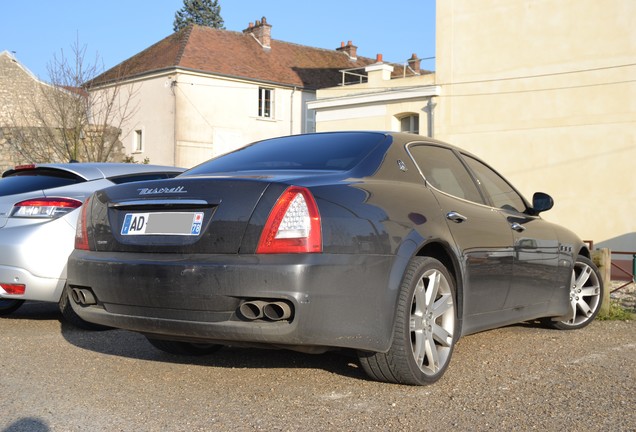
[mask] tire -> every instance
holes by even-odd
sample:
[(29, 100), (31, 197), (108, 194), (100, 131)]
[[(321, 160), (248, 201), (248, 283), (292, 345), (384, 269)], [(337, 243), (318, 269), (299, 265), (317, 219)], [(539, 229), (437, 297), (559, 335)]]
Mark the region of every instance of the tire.
[(111, 329), (105, 326), (88, 322), (84, 320), (72, 309), (69, 298), (68, 285), (66, 285), (63, 291), (58, 304), (61, 313), (65, 321), (80, 329), (94, 331), (101, 331)]
[(3, 316), (11, 314), (24, 304), (24, 300), (8, 299), (0, 299), (0, 316)]
[(394, 324), (392, 344), (387, 353), (365, 352), (358, 353), (361, 366), (370, 377), (379, 381), (412, 385), (424, 385), (432, 383), (440, 379), (448, 367), (455, 344), (459, 336), (459, 329), (456, 306), (456, 295), (454, 281), (442, 263), (431, 257), (414, 257), (409, 264), (401, 284)]
[(195, 343), (158, 339), (146, 336), (148, 342), (156, 348), (164, 352), (171, 354), (185, 356), (201, 356), (211, 354), (219, 350), (223, 345), (211, 344)]
[(564, 319), (558, 318), (549, 319), (546, 321), (551, 327), (562, 330), (570, 330), (579, 329), (584, 327), (594, 320), (600, 310), (602, 304), (604, 289), (603, 282), (599, 271), (594, 263), (588, 258), (580, 255), (576, 260), (572, 271), (572, 275), (570, 287), (570, 313), (568, 317)]

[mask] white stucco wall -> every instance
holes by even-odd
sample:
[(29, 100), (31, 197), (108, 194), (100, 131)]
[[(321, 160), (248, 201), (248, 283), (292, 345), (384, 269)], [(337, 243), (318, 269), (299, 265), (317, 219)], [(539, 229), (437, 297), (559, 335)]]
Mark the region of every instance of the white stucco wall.
[[(147, 157), (150, 163), (173, 165), (189, 168), (216, 156), (231, 151), (254, 141), (279, 136), (302, 133), (313, 128), (313, 122), (308, 125), (306, 117), (306, 102), (315, 98), (314, 92), (304, 92), (299, 89), (245, 81), (180, 70), (175, 70), (151, 76), (146, 76), (127, 84), (133, 88), (134, 99), (130, 102), (136, 106), (136, 113), (124, 126), (121, 139), (126, 147), (126, 153), (132, 155), (140, 163)], [(274, 112), (271, 118), (258, 117), (258, 87), (266, 87), (274, 90)], [(136, 130), (141, 130), (143, 137), (143, 152), (133, 152)]]
[[(177, 123), (176, 138), (177, 160), (184, 166), (192, 166), (215, 156), (228, 152), (257, 140), (300, 132), (302, 127), (302, 107), (300, 91), (273, 85), (218, 78), (188, 73), (179, 73), (175, 89), (177, 108)], [(271, 118), (258, 117), (259, 86), (270, 88), (274, 90), (274, 109)], [(296, 120), (292, 125), (291, 116)]]
[[(120, 141), (124, 144), (126, 154), (133, 157), (136, 162), (142, 162), (147, 158), (151, 164), (175, 165), (174, 140), (174, 99), (170, 85), (173, 74), (158, 74), (153, 76), (149, 76), (120, 85), (120, 102), (122, 106), (128, 104), (128, 112), (134, 114), (121, 125)], [(135, 130), (142, 130), (143, 149), (139, 152), (134, 152)], [(119, 119), (115, 119), (114, 123), (119, 124)], [(126, 110), (122, 107), (122, 112)]]

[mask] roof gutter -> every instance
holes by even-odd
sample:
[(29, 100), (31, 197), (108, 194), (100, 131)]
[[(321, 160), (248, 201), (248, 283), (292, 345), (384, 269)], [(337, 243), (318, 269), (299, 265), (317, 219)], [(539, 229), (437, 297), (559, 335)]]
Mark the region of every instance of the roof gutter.
[(96, 87), (107, 86), (124, 82), (133, 81), (138, 81), (148, 77), (179, 73), (189, 73), (207, 76), (208, 77), (216, 77), (240, 81), (249, 81), (253, 83), (259, 83), (267, 85), (282, 87), (303, 91), (310, 91), (314, 92), (319, 89), (315, 87), (298, 86), (298, 84), (277, 82), (273, 81), (261, 80), (244, 76), (231, 75), (227, 74), (213, 73), (207, 71), (189, 68), (185, 68), (174, 66), (158, 69), (146, 71), (128, 76), (123, 78), (108, 80), (92, 84)]
[(338, 108), (356, 105), (364, 105), (406, 100), (411, 99), (420, 99), (441, 95), (441, 87), (434, 85), (406, 89), (392, 90), (374, 93), (367, 93), (350, 96), (320, 99), (313, 101), (307, 103), (309, 109), (317, 110), (331, 108)]

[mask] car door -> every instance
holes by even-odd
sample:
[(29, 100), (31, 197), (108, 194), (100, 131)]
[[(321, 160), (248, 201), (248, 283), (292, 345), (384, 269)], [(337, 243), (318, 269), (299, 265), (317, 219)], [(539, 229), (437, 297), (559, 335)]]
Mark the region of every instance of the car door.
[(453, 238), (461, 252), (461, 257), (465, 275), (464, 306), (465, 326), (482, 325), (489, 319), (470, 319), (504, 308), (513, 272), (513, 235), (508, 223), (499, 210), (487, 205), (473, 178), (456, 153), (449, 148), (433, 145), (409, 145), (409, 150), (429, 186), (430, 185), (445, 217)]
[(545, 304), (549, 302), (556, 288), (557, 281), (564, 279), (559, 277), (558, 259), (559, 255), (559, 244), (552, 226), (537, 216), (528, 214), (528, 207), (525, 201), (506, 180), (489, 167), (480, 161), (468, 155), (463, 155), (464, 159), (477, 178), (480, 185), (495, 208), (500, 208), (514, 237), (514, 254), (513, 277), (509, 293), (504, 305), (504, 309), (517, 309), (521, 311), (530, 306)]

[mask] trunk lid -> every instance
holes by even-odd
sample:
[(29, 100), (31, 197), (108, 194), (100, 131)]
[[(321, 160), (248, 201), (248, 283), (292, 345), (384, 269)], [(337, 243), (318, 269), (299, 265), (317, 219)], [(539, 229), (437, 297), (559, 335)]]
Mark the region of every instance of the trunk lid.
[(178, 177), (174, 179), (122, 185), (109, 188), (97, 192), (91, 201), (88, 227), (91, 247), (98, 251), (177, 253), (238, 254), (255, 209), (265, 192), (271, 188), (276, 197), (285, 186), (271, 187), (269, 182), (256, 179), (193, 177)]

